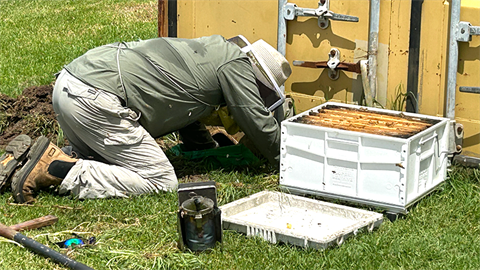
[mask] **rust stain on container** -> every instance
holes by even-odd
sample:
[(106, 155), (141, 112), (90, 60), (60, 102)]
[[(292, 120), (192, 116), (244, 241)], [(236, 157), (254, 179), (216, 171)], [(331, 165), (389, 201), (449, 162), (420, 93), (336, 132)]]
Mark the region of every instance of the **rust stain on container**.
[(366, 133), (401, 138), (408, 138), (430, 127), (439, 122), (438, 120), (424, 119), (405, 115), (401, 112), (397, 114), (372, 111), (366, 108), (360, 108), (360, 109), (328, 105), (316, 111), (310, 111), (309, 114), (292, 120), (299, 123), (339, 129)]

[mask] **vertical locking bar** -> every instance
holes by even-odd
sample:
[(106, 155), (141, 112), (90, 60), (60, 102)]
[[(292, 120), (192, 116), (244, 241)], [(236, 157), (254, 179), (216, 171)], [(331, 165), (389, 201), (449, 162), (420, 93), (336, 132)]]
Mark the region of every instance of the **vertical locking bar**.
[(460, 18), (461, 0), (451, 0), (450, 28), (449, 45), (449, 54), (448, 63), (447, 82), (446, 105), (446, 116), (452, 120), (456, 119), (455, 118), (455, 104), (456, 84), (456, 80), (458, 64), (458, 46), (457, 35)]
[(366, 96), (366, 105), (372, 107), (376, 99), (377, 77), (377, 64), (378, 42), (378, 38), (380, 15), (380, 0), (370, 0), (370, 22), (369, 31), (368, 54), (368, 74), (369, 86), (368, 93)]

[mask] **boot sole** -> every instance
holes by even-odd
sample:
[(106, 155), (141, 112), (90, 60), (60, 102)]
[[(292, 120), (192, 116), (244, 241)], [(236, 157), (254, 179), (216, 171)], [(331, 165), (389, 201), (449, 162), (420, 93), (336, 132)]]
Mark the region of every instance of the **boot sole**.
[(0, 157), (0, 192), (4, 190), (10, 183), (12, 174), (21, 164), (26, 157), (32, 141), (28, 135), (22, 134), (16, 137), (9, 143), (5, 149), (6, 152)]
[(11, 186), (12, 188), (12, 193), (14, 198), (17, 203), (25, 203), (26, 200), (23, 194), (23, 187), (26, 180), (29, 175), (33, 169), (39, 161), (48, 147), (50, 143), (49, 139), (41, 135), (36, 141), (31, 148), (27, 155), (28, 160), (22, 168), (13, 175)]

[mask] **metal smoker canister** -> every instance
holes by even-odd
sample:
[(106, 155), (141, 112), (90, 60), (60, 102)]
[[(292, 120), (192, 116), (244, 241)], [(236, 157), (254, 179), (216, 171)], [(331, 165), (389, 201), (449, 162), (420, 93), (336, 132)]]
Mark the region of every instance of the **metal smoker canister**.
[(215, 247), (215, 241), (216, 243), (215, 234), (215, 230), (214, 215), (213, 211), (214, 207), (214, 203), (211, 199), (200, 196), (195, 196), (181, 203), (181, 215), (184, 222), (185, 228), (186, 244), (189, 249), (193, 251), (200, 251)]

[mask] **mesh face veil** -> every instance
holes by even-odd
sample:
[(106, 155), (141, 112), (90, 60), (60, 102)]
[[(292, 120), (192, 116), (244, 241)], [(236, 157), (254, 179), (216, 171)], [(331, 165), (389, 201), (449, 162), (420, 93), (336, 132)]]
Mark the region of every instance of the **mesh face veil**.
[[(259, 88), (260, 92), (266, 106), (270, 111), (273, 111), (281, 105), (286, 100), (282, 90), (280, 89), (279, 84), (282, 85), (291, 72), (290, 66), (284, 57), (261, 39), (254, 44), (258, 44), (258, 50), (251, 44), (248, 41), (245, 37), (239, 35), (227, 40), (239, 46), (244, 53), (246, 53), (250, 60), (257, 80), (257, 85), (260, 81)], [(275, 69), (275, 75), (272, 69)], [(269, 61), (268, 65), (265, 60)]]

